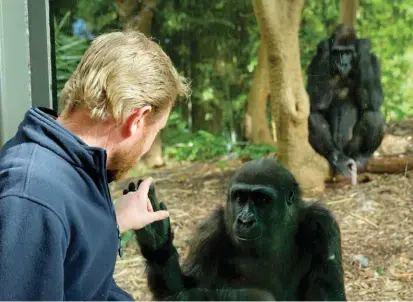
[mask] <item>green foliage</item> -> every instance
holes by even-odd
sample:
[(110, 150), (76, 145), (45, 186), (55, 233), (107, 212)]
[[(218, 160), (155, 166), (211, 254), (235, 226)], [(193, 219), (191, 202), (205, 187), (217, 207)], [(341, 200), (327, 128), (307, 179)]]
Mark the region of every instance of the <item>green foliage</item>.
[(236, 153), (238, 157), (247, 157), (253, 159), (258, 159), (264, 157), (270, 153), (275, 153), (276, 151), (276, 147), (271, 145), (263, 144), (249, 144), (244, 147), (246, 148), (237, 148)]
[(258, 46), (259, 36), (255, 19), (250, 1), (226, 1), (222, 0), (209, 2), (201, 1), (183, 0), (181, 1), (158, 1), (158, 10), (153, 25), (153, 34), (181, 71), (187, 76), (191, 78), (193, 90), (192, 99), (193, 108), (201, 112), (197, 115), (194, 111), (192, 115), (193, 121), (188, 126), (191, 131), (212, 129), (208, 125), (218, 125), (223, 135), (234, 131), (239, 134), (238, 124), (242, 121), (244, 108), (250, 86), (252, 69), (247, 69), (252, 60), (256, 60), (256, 55), (253, 50)]
[(64, 26), (69, 18), (70, 12), (67, 12), (62, 20), (57, 24), (55, 21), (55, 44), (56, 58), (57, 82), (58, 96), (60, 96), (60, 92), (64, 85), (76, 68), (81, 59), (89, 44), (88, 40), (67, 35), (61, 30)]
[(187, 160), (191, 161), (196, 160), (205, 160), (212, 159), (227, 153), (228, 147), (227, 148), (228, 143), (226, 138), (221, 136), (216, 137), (210, 133), (202, 130), (198, 130), (192, 137), (189, 141), (172, 146), (165, 147), (165, 156), (168, 158), (173, 158), (177, 160)]
[(129, 241), (134, 239), (135, 237), (135, 235), (133, 231), (129, 231), (124, 233), (121, 235), (121, 243), (122, 247), (125, 247)]
[(184, 141), (185, 142), (191, 140), (192, 134), (189, 129), (187, 120), (183, 119), (181, 113), (179, 109), (172, 111), (168, 119), (167, 125), (165, 130), (161, 132), (162, 137), (162, 141), (168, 142), (168, 144), (173, 145), (180, 143)]
[(112, 0), (86, 1), (88, 0), (78, 0), (78, 4), (76, 8), (76, 17), (81, 18), (87, 20), (88, 27), (96, 34), (103, 33), (119, 29), (120, 25), (118, 21), (118, 16), (116, 8), (116, 1)]
[(372, 40), (373, 50), (378, 56), (382, 65), (382, 77), (383, 87), (385, 94), (385, 103), (383, 107), (384, 112), (388, 121), (393, 120), (398, 120), (407, 116), (413, 116), (413, 103), (411, 97), (409, 99), (409, 84), (411, 94), (411, 77), (413, 74), (413, 60), (411, 60), (412, 51), (413, 23), (413, 12), (411, 2), (398, 0), (389, 2), (380, 0), (365, 0), (360, 8), (357, 29), (360, 36), (368, 37)]
[(228, 142), (228, 139), (222, 136), (216, 136), (203, 130), (199, 130), (193, 135), (189, 136), (187, 141), (184, 143), (178, 143), (174, 145), (168, 145), (165, 149), (165, 156), (170, 159), (179, 160), (187, 160), (191, 161), (198, 160), (207, 160), (216, 158), (225, 155), (235, 155), (238, 157), (247, 157), (253, 159), (255, 159), (263, 157), (270, 153), (274, 153), (276, 150), (275, 146), (260, 144), (232, 144)]
[[(172, 1), (158, 0), (152, 27), (152, 35), (170, 57), (180, 72), (191, 79), (193, 94), (190, 102), (178, 102), (168, 122), (168, 127), (161, 132), (166, 154), (168, 158), (191, 160), (202, 160), (229, 154), (240, 156), (258, 157), (267, 152), (273, 152), (273, 147), (268, 149), (262, 146), (244, 146), (239, 142), (242, 135), (244, 115), (253, 73), (257, 63), (257, 53), (260, 36), (250, 0), (230, 1), (221, 0), (213, 1), (194, 1), (190, 0)], [(380, 60), (382, 67), (382, 79), (385, 96), (384, 112), (388, 121), (396, 120), (413, 115), (413, 49), (411, 41), (413, 36), (413, 10), (410, 2), (403, 0), (386, 1), (382, 0), (365, 0), (360, 3), (356, 27), (359, 37), (371, 39), (372, 49)], [(88, 45), (88, 41), (70, 36), (71, 21), (79, 17), (84, 18), (95, 35), (120, 28), (116, 10), (116, 2), (112, 0), (93, 1), (79, 0), (70, 0), (77, 5), (70, 8), (71, 15), (67, 14), (59, 22), (56, 32), (57, 71), (59, 92), (75, 68)], [(339, 0), (307, 0), (303, 13), (302, 23), (299, 33), (302, 69), (305, 80), (307, 67), (316, 50), (318, 42), (329, 37), (337, 24), (339, 13)]]

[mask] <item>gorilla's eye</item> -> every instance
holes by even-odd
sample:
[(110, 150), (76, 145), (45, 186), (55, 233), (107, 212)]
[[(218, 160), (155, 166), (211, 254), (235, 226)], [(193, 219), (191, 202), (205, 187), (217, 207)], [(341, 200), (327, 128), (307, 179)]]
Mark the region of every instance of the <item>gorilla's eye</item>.
[(254, 196), (253, 197), (257, 204), (260, 205), (267, 205), (271, 204), (271, 198), (265, 194), (259, 193)]
[(242, 192), (237, 192), (235, 193), (233, 198), (236, 203), (240, 203), (240, 204), (244, 203), (246, 199), (244, 195), (243, 196)]
[(267, 205), (271, 203), (271, 198), (268, 197), (268, 196), (264, 196), (260, 199), (261, 203), (262, 203)]

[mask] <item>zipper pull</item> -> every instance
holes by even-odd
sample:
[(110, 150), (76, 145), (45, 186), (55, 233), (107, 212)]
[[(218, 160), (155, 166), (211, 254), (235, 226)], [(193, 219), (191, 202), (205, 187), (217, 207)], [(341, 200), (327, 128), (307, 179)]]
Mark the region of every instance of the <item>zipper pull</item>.
[(117, 224), (118, 240), (118, 253), (120, 258), (122, 257), (123, 253), (123, 251), (121, 243), (121, 238), (122, 240), (119, 228), (119, 225)]

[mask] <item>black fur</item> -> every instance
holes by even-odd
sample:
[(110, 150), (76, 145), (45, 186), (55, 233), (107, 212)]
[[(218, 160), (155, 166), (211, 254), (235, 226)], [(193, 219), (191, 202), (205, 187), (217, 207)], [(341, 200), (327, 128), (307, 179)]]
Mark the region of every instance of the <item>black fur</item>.
[[(359, 171), (363, 170), (368, 160), (381, 143), (384, 136), (385, 119), (379, 108), (383, 103), (383, 93), (381, 81), (381, 68), (378, 58), (371, 51), (371, 45), (369, 39), (357, 39), (354, 30), (343, 31), (338, 28), (330, 39), (321, 41), (317, 47), (317, 52), (309, 65), (307, 89), (309, 95), (311, 110), (309, 120), (309, 140), (314, 149), (328, 160), (335, 173), (349, 175), (348, 165), (356, 160)], [(340, 63), (332, 56), (332, 48), (340, 42), (344, 44), (337, 46), (355, 50), (350, 73), (342, 75), (337, 67)]]
[[(229, 188), (227, 205), (214, 211), (197, 229), (189, 245), (189, 253), (181, 269), (177, 252), (170, 239), (162, 249), (151, 254), (143, 252), (148, 268), (148, 285), (156, 300), (243, 300), (346, 300), (342, 267), (340, 230), (335, 218), (329, 210), (317, 203), (306, 203), (302, 200), (299, 186), (289, 171), (274, 161), (266, 159), (246, 162), (235, 174)], [(247, 206), (252, 219), (256, 219), (256, 224), (252, 226), (239, 225), (240, 213), (246, 213)], [(256, 240), (239, 241), (239, 235), (247, 236), (257, 233), (261, 236)], [(241, 185), (243, 191), (231, 190)], [(266, 194), (256, 193), (260, 190), (266, 190)]]

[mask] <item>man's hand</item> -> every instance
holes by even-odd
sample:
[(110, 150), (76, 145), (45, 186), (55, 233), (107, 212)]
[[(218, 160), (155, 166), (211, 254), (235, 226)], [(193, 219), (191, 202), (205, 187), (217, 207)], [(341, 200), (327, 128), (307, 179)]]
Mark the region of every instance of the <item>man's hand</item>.
[[(123, 196), (115, 203), (116, 214), (121, 234), (130, 230), (139, 230), (152, 223), (157, 221), (164, 220), (169, 217), (169, 213), (166, 211), (166, 207), (154, 209), (148, 197), (148, 193), (152, 183), (152, 178), (149, 178), (141, 182), (136, 187), (134, 183), (130, 183), (128, 189), (124, 189)], [(169, 225), (169, 218), (168, 223)]]
[[(161, 248), (170, 238), (171, 234), (170, 222), (169, 218), (160, 221), (156, 221), (140, 229), (135, 231), (136, 237), (139, 245), (145, 249), (149, 251), (155, 251)], [(159, 202), (157, 198), (155, 188), (153, 184), (151, 184), (149, 189), (148, 196), (150, 201), (150, 205), (155, 214), (160, 211), (167, 211), (167, 207), (163, 202)], [(137, 185), (139, 187), (142, 185), (140, 180)], [(133, 186), (131, 183), (129, 187)]]

